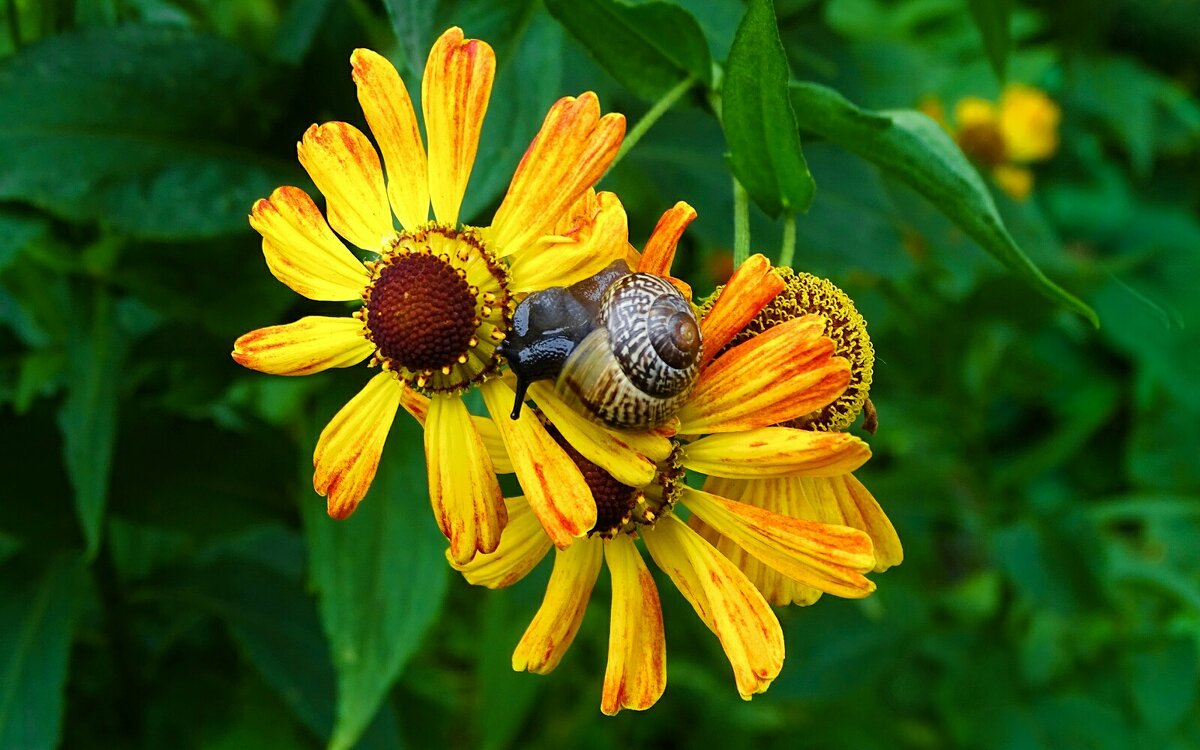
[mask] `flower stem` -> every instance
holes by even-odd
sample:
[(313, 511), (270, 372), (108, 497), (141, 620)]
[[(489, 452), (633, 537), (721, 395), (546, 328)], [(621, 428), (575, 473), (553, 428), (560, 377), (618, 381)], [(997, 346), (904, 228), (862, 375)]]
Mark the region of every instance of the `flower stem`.
[(627, 133), (619, 150), (609, 167), (610, 171), (628, 153), (658, 120), (686, 93), (697, 84), (697, 79), (689, 76), (665, 93)]
[(783, 233), (779, 263), (780, 266), (791, 266), (793, 262), (796, 238), (796, 216), (790, 213), (786, 215), (784, 222)]
[(733, 259), (735, 269), (748, 259), (750, 243), (749, 210), (748, 194), (736, 177), (733, 180), (734, 216), (734, 238)]

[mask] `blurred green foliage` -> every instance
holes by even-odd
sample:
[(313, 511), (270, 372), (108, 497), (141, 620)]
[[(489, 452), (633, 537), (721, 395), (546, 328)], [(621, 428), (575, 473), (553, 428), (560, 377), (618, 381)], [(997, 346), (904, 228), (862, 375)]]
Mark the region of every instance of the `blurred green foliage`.
[[(1200, 4), (1166, 0), (1044, 3), (852, 0), (775, 0), (790, 89), (804, 156), (771, 159), (795, 140), (785, 132), (755, 139), (746, 129), (787, 118), (787, 79), (752, 75), (770, 49), (735, 51), (747, 5), (737, 0), (632, 3), (460, 0), (4, 0), (0, 74), (0, 470), (5, 478), (0, 526), (0, 748), (277, 748), (518, 747), (1191, 748), (1200, 746), (1200, 135)], [(838, 281), (869, 319), (878, 357), (873, 396), (881, 418), (872, 462), (859, 473), (889, 512), (907, 548), (905, 564), (879, 577), (876, 596), (780, 611), (789, 643), (784, 672), (766, 695), (741, 703), (718, 645), (671, 586), (662, 585), (669, 650), (669, 690), (651, 712), (604, 719), (597, 711), (608, 627), (604, 575), (573, 650), (549, 678), (511, 672), (509, 654), (540, 598), (546, 570), (505, 592), (474, 590), (449, 572), (426, 503), (419, 428), (399, 419), (377, 484), (351, 521), (331, 522), (311, 488), (310, 453), (320, 426), (361, 382), (360, 370), (284, 380), (241, 370), (227, 354), (236, 335), (315, 310), (270, 277), (244, 214), (277, 184), (308, 185), (292, 146), (310, 122), (360, 119), (347, 61), (356, 45), (384, 51), (413, 82), (435, 35), (452, 23), (495, 46), (500, 66), (465, 211), (468, 220), (493, 208), (549, 104), (562, 94), (598, 90), (605, 108), (637, 118), (688, 76), (696, 83), (604, 181), (623, 198), (638, 245), (665, 208), (682, 199), (699, 209), (678, 261), (701, 294), (727, 274), (734, 229), (731, 166), (766, 210), (803, 207), (786, 186), (816, 181), (811, 208), (796, 219), (796, 266)], [(952, 151), (943, 153), (952, 182), (937, 182), (933, 161), (887, 150), (899, 122), (929, 129), (910, 109), (923, 97), (997, 96), (998, 75), (1045, 88), (1064, 110), (1060, 148), (1022, 204), (996, 194)], [(1002, 267), (988, 251), (1036, 279), (1037, 266), (1099, 314), (1099, 331)], [(713, 118), (707, 90), (728, 79), (765, 109)], [(783, 223), (751, 207), (751, 248), (778, 258)], [(759, 38), (770, 40), (770, 2), (752, 0)]]

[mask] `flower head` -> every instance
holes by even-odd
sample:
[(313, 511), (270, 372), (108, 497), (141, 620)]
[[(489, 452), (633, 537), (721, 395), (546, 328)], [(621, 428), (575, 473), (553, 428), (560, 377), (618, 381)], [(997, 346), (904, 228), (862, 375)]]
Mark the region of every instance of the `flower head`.
[[(421, 92), (426, 136), (423, 140), (408, 90), (394, 67), (379, 54), (360, 48), (350, 58), (359, 101), (383, 158), (363, 133), (344, 121), (311, 126), (298, 145), (299, 160), (327, 201), (325, 216), (302, 189), (283, 186), (255, 204), (249, 221), (263, 237), (263, 250), (270, 272), (301, 295), (321, 301), (359, 301), (360, 307), (348, 317), (309, 316), (291, 324), (255, 330), (237, 339), (232, 357), (244, 366), (273, 374), (302, 375), (366, 361), (380, 370), (323, 430), (314, 454), (314, 488), (327, 499), (330, 516), (348, 517), (370, 487), (393, 416), (401, 405), (425, 424), (430, 494), (439, 525), (450, 541), (452, 557), (460, 562), (497, 547), (506, 512), (479, 420), (471, 417), (459, 395), (473, 387), (500, 389), (498, 346), (507, 334), (516, 295), (548, 285), (570, 283), (596, 271), (627, 251), (625, 214), (615, 197), (592, 190), (616, 154), (626, 126), (620, 114), (602, 116), (594, 93), (555, 102), (520, 164), (489, 227), (475, 228), (460, 224), (460, 208), (472, 168), (496, 68), (492, 47), (451, 27), (434, 43), (425, 70)], [(531, 449), (517, 474), (531, 473), (530, 463), (583, 498), (588, 488), (567, 455), (535, 427), (525, 426)], [(575, 527), (591, 521), (578, 503), (561, 510)], [(369, 255), (363, 263), (342, 239)]]
[(946, 121), (940, 102), (931, 98), (921, 103), (921, 108), (947, 128), (968, 158), (980, 166), (991, 171), (993, 179), (1007, 193), (1018, 200), (1027, 197), (1033, 187), (1033, 175), (1027, 164), (1049, 159), (1056, 152), (1058, 145), (1058, 127), (1061, 117), (1061, 110), (1042, 90), (1026, 85), (1014, 83), (1006, 86), (997, 104), (979, 97), (965, 97), (955, 103), (953, 124)]
[[(862, 440), (843, 432), (800, 429), (777, 425), (820, 412), (842, 396), (851, 380), (850, 361), (836, 355), (825, 316), (805, 313), (735, 343), (736, 339), (788, 285), (761, 255), (742, 264), (699, 321), (704, 343), (698, 379), (671, 423), (646, 432), (612, 430), (575, 408), (550, 383), (536, 382), (529, 389), (537, 411), (586, 478), (598, 513), (586, 538), (563, 544), (539, 522), (540, 514), (522, 497), (506, 499), (510, 522), (496, 551), (455, 566), (473, 583), (493, 587), (507, 586), (523, 577), (556, 545), (555, 563), (544, 601), (513, 654), (514, 669), (546, 673), (555, 667), (573, 639), (604, 560), (614, 581), (608, 660), (601, 705), (605, 713), (650, 707), (665, 689), (665, 644), (657, 589), (635, 541), (640, 538), (657, 566), (665, 572), (720, 641), (732, 665), (738, 691), (745, 699), (767, 689), (782, 667), (784, 644), (779, 623), (754, 581), (679, 514), (684, 508), (706, 534), (713, 531), (737, 545), (748, 557), (804, 587), (848, 597), (866, 597), (875, 587), (863, 574), (876, 566), (870, 535), (858, 529), (793, 516), (687, 486), (685, 469), (725, 478), (821, 477), (846, 475), (868, 459), (871, 451)], [(695, 213), (680, 203), (661, 220), (643, 255), (629, 255), (638, 271), (667, 276), (679, 235)]]

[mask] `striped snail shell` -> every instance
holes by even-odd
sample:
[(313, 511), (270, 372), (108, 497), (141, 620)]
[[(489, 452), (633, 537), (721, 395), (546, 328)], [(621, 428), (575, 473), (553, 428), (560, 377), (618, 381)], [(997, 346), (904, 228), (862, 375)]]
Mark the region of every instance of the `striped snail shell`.
[(611, 427), (622, 429), (644, 429), (664, 423), (678, 410), (696, 382), (702, 348), (699, 325), (690, 302), (664, 278), (644, 273), (631, 273), (620, 260), (597, 275), (569, 287), (551, 289), (536, 293), (522, 301), (514, 316), (513, 332), (500, 348), (517, 377), (518, 385), (514, 416), (518, 414), (529, 381), (554, 376), (558, 394), (572, 406)]

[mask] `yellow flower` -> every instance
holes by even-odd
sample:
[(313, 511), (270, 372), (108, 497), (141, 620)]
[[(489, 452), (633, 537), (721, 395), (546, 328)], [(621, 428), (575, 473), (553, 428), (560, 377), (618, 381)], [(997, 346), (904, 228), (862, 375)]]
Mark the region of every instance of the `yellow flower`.
[[(748, 472), (738, 476), (711, 470), (703, 465), (696, 467), (710, 475), (703, 486), (706, 491), (792, 518), (848, 526), (862, 531), (872, 538), (876, 573), (903, 562), (903, 549), (894, 528), (873, 495), (853, 474), (851, 469), (833, 465), (828, 471), (800, 476), (761, 477)], [(749, 341), (781, 324), (819, 312), (828, 322), (824, 333), (834, 341), (836, 354), (851, 362), (851, 383), (842, 396), (823, 410), (791, 423), (811, 430), (841, 433), (852, 425), (865, 406), (869, 417), (874, 413), (867, 396), (873, 379), (874, 352), (864, 321), (848, 296), (827, 280), (783, 268), (776, 269), (786, 286), (731, 342)], [(743, 571), (770, 603), (808, 605), (818, 600), (822, 590), (786, 576), (748, 553), (736, 537), (730, 536), (695, 514), (689, 520), (689, 524)], [(864, 428), (873, 433), (875, 425), (864, 422)]]
[[(451, 27), (436, 41), (427, 60), (421, 93), (427, 144), (423, 140), (408, 92), (396, 69), (379, 54), (360, 48), (350, 57), (359, 100), (383, 159), (362, 132), (343, 121), (311, 126), (298, 145), (299, 160), (326, 199), (326, 217), (303, 190), (283, 186), (255, 204), (249, 221), (263, 237), (263, 250), (270, 272), (295, 291), (313, 300), (362, 302), (352, 316), (310, 316), (290, 324), (255, 330), (237, 339), (232, 357), (244, 366), (273, 374), (302, 375), (368, 360), (381, 369), (321, 433), (314, 455), (314, 486), (336, 519), (350, 515), (371, 485), (393, 417), (401, 405), (424, 421), (431, 504), (455, 561), (497, 548), (506, 511), (486, 445), (491, 423), (470, 416), (460, 394), (478, 384), (485, 392), (506, 387), (496, 377), (500, 361), (496, 349), (508, 330), (516, 294), (589, 276), (626, 251), (626, 217), (616, 197), (591, 190), (614, 158), (626, 125), (620, 114), (601, 116), (597, 97), (590, 92), (555, 102), (520, 164), (490, 225), (480, 229), (459, 225), (459, 211), (473, 164), (496, 67), (492, 47)], [(539, 424), (524, 423), (518, 428), (528, 450), (516, 467), (520, 478), (530, 480), (535, 469), (563, 491), (546, 502), (563, 518), (564, 533), (584, 533), (595, 517), (583, 507), (591, 502), (579, 471)], [(361, 262), (341, 239), (379, 259)]]
[(939, 101), (929, 98), (923, 99), (918, 107), (948, 129), (965, 154), (974, 162), (990, 171), (997, 185), (1012, 197), (1023, 201), (1033, 188), (1033, 173), (1026, 165), (1051, 158), (1058, 148), (1058, 128), (1061, 117), (1061, 110), (1045, 93), (1034, 87), (1013, 83), (1005, 88), (997, 104), (978, 97), (966, 97), (955, 103), (953, 125), (946, 122)]
[[(613, 431), (572, 410), (549, 383), (534, 383), (529, 391), (561, 444), (587, 478), (598, 517), (584, 540), (559, 539), (542, 527), (537, 510), (524, 496), (506, 499), (510, 521), (496, 550), (455, 566), (472, 583), (496, 588), (519, 581), (556, 545), (554, 566), (543, 603), (513, 653), (513, 669), (547, 673), (556, 666), (575, 636), (603, 561), (613, 579), (609, 650), (600, 709), (607, 714), (653, 706), (665, 688), (665, 643), (658, 591), (634, 540), (640, 537), (657, 566), (668, 575), (722, 645), (732, 665), (738, 692), (746, 699), (766, 690), (781, 670), (784, 655), (783, 632), (766, 599), (739, 567), (676, 515), (680, 506), (735, 543), (752, 558), (804, 586), (846, 597), (865, 597), (875, 586), (862, 575), (876, 564), (869, 535), (856, 529), (795, 518), (685, 485), (686, 468), (721, 477), (802, 477), (843, 475), (869, 459), (868, 445), (850, 434), (772, 426), (821, 411), (841, 397), (850, 381), (850, 362), (834, 355), (835, 342), (823, 334), (827, 321), (819, 315), (796, 317), (742, 343), (730, 343), (785, 286), (761, 254), (740, 266), (701, 322), (705, 353), (697, 383), (670, 426), (649, 432)], [(667, 275), (680, 233), (695, 213), (680, 203), (660, 222), (641, 257), (630, 254), (638, 271)], [(509, 457), (517, 446), (507, 441)]]

